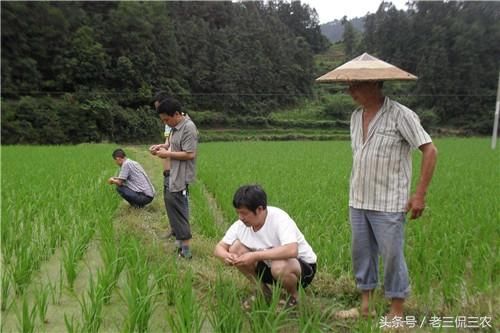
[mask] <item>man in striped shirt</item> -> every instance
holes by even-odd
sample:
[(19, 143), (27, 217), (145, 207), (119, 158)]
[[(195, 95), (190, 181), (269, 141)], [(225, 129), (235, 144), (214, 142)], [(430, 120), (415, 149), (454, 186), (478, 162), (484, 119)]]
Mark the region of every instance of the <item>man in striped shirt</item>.
[[(352, 235), (352, 259), (357, 287), (362, 291), (361, 306), (361, 315), (370, 316), (370, 300), (377, 285), (378, 269), (378, 256), (381, 255), (384, 266), (384, 282), (385, 296), (392, 300), (388, 318), (403, 317), (403, 306), (410, 290), (407, 268), (403, 252), (405, 213), (409, 212), (411, 220), (420, 217), (425, 207), (425, 197), (436, 163), (437, 151), (429, 135), (422, 127), (417, 116), (413, 111), (383, 95), (382, 90), (382, 81), (350, 81), (348, 90), (353, 100), (361, 106), (351, 115), (351, 134), (353, 157), (349, 200)], [(419, 177), (414, 194), (410, 195), (412, 157), (411, 150), (418, 148), (423, 153)]]
[(141, 208), (153, 201), (155, 193), (154, 187), (142, 166), (137, 162), (127, 158), (125, 152), (121, 149), (116, 149), (112, 154), (112, 156), (118, 166), (120, 166), (120, 172), (118, 176), (109, 178), (107, 183), (116, 185), (117, 192), (132, 206), (136, 208)]

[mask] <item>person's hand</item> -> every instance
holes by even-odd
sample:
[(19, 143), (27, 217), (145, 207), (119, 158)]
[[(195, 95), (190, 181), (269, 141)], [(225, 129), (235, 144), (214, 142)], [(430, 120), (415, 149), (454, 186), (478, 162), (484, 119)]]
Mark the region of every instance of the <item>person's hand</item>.
[(152, 155), (156, 155), (159, 149), (159, 145), (153, 145), (149, 147), (149, 151)]
[(113, 184), (114, 182), (114, 177), (111, 177), (107, 180), (108, 184)]
[(224, 260), (224, 263), (231, 266), (235, 264), (235, 261), (238, 257), (239, 256), (234, 253), (228, 253), (228, 254)]
[(168, 158), (169, 156), (169, 150), (165, 149), (167, 148), (161, 147), (156, 151), (156, 156), (160, 157), (161, 158)]
[(256, 261), (255, 254), (255, 252), (247, 252), (234, 259), (234, 263), (232, 263), (236, 266), (248, 266), (252, 264)]
[(414, 193), (416, 194), (412, 195), (406, 206), (405, 213), (411, 212), (410, 219), (415, 219), (419, 218), (422, 214), (425, 208), (425, 198), (423, 194)]

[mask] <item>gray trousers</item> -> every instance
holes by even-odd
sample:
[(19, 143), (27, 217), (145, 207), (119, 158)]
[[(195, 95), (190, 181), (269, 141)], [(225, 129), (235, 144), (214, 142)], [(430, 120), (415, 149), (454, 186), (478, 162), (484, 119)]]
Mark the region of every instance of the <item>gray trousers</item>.
[(357, 209), (350, 207), (350, 217), (352, 233), (352, 254), (353, 268), (356, 280), (357, 287), (361, 290), (371, 290), (376, 288), (378, 280), (378, 264), (379, 254), (382, 258), (384, 267), (384, 281), (385, 297), (390, 298), (407, 298), (410, 290), (409, 282), (408, 271), (403, 252), (404, 238), (404, 229), (405, 217), (404, 213), (394, 213)]
[(185, 191), (175, 192), (169, 192), (169, 177), (168, 175), (164, 177), (164, 201), (168, 218), (173, 234), (175, 234), (176, 240), (188, 240), (192, 238), (189, 221), (189, 204), (187, 186)]

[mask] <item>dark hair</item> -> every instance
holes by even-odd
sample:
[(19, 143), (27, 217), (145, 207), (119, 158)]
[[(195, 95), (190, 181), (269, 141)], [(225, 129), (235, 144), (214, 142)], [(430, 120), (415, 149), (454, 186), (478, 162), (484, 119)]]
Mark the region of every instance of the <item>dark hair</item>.
[(181, 114), (181, 105), (176, 99), (168, 97), (166, 97), (166, 98), (162, 100), (157, 110), (158, 115), (159, 114), (165, 114), (169, 116), (173, 116), (177, 112)]
[(168, 93), (167, 93), (164, 91), (157, 91), (151, 100), (150, 102), (150, 106), (154, 109), (155, 109), (155, 102), (157, 102), (161, 103), (161, 102), (169, 97)]
[(126, 157), (126, 155), (124, 151), (122, 150), (124, 149), (119, 148), (115, 150), (114, 150), (112, 154), (113, 159), (116, 159), (118, 157), (122, 158)]
[(244, 207), (255, 213), (258, 207), (261, 206), (265, 209), (267, 208), (267, 196), (265, 192), (260, 185), (244, 185), (239, 188), (234, 195), (233, 200), (233, 204), (234, 208), (240, 208)]

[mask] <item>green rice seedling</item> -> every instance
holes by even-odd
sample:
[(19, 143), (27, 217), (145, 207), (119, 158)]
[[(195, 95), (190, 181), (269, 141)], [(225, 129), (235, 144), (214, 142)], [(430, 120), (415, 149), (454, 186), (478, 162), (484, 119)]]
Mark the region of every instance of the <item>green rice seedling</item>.
[(73, 290), (74, 286), (74, 282), (76, 279), (77, 274), (78, 262), (82, 257), (88, 245), (88, 241), (83, 241), (79, 239), (77, 235), (74, 235), (70, 241), (63, 247), (63, 264), (65, 271), (69, 289)]
[(212, 200), (207, 201), (207, 197), (204, 191), (206, 191), (202, 181), (200, 179), (197, 184), (190, 189), (190, 196), (193, 203), (192, 215), (193, 225), (196, 229), (196, 233), (211, 238), (215, 238), (223, 232), (222, 227), (214, 217), (214, 213), (218, 209), (214, 209), (209, 205), (216, 205), (216, 202)]
[(109, 304), (112, 292), (116, 285), (119, 277), (124, 267), (125, 263), (124, 258), (117, 255), (119, 251), (116, 243), (113, 234), (105, 234), (101, 228), (100, 254), (105, 268), (97, 270), (97, 283), (101, 291), (105, 304)]
[(218, 333), (238, 333), (242, 331), (244, 322), (244, 316), (241, 307), (237, 288), (232, 280), (225, 280), (223, 279), (221, 270), (219, 268), (217, 275), (216, 281), (209, 294), (210, 300), (209, 298), (208, 318), (214, 331)]
[(167, 262), (161, 266), (154, 272), (157, 283), (158, 289), (159, 294), (163, 294), (166, 304), (170, 306), (174, 304), (177, 296), (177, 290), (179, 283), (179, 273), (178, 268), (175, 261), (167, 258)]
[(51, 301), (51, 303), (55, 305), (58, 304), (60, 299), (58, 290), (57, 289), (57, 281), (53, 281), (55, 282), (53, 284), (49, 277), (47, 277), (47, 288), (48, 288)]
[(71, 319), (70, 321), (65, 313), (64, 316), (64, 320), (67, 333), (74, 333), (85, 332), (82, 330), (82, 326), (79, 322), (75, 322), (75, 319), (73, 315), (72, 314)]
[(1, 310), (2, 312), (6, 311), (9, 307), (9, 302), (11, 287), (11, 273), (7, 270), (3, 269), (1, 273)]
[(61, 300), (64, 282), (64, 278), (63, 266), (62, 262), (59, 267), (59, 277), (53, 284), (49, 276), (47, 276), (47, 285), (50, 293), (51, 299), (51, 303), (55, 305), (60, 304), (60, 300)]
[(104, 270), (99, 273), (103, 277), (98, 279), (98, 284), (106, 290), (105, 295), (105, 303), (108, 304), (111, 293), (118, 280), (119, 277), (125, 266), (126, 261), (123, 255), (120, 251), (121, 246), (117, 243), (112, 232), (108, 234), (104, 233), (102, 229), (101, 230), (100, 255), (104, 265)]
[(16, 312), (16, 316), (18, 321), (18, 328), (19, 332), (26, 333), (30, 333), (34, 332), (36, 324), (35, 324), (37, 313), (37, 307), (36, 302), (32, 307), (30, 311), (29, 307), (29, 303), (25, 294), (23, 298), (21, 311)]
[(42, 323), (46, 323), (48, 322), (46, 317), (48, 308), (48, 299), (50, 288), (48, 285), (39, 285), (35, 292), (36, 308), (37, 306), (38, 314), (39, 318)]
[(77, 261), (75, 257), (76, 256), (75, 252), (72, 247), (69, 244), (64, 247), (63, 248), (63, 264), (69, 289), (73, 291), (74, 284), (75, 279), (76, 281), (77, 271)]
[(172, 310), (168, 311), (166, 318), (168, 325), (173, 332), (180, 333), (197, 333), (201, 331), (204, 321), (204, 315), (198, 300), (197, 300), (193, 290), (193, 275), (191, 270), (188, 270), (183, 277), (183, 282), (178, 289), (175, 303)]
[[(147, 287), (147, 291), (137, 288), (137, 282), (129, 281), (129, 285), (124, 290), (125, 295), (124, 298), (127, 304), (128, 312), (128, 318), (127, 316), (125, 331), (129, 332), (133, 331), (142, 332), (148, 332), (149, 321), (156, 306), (155, 301), (155, 293), (153, 287)], [(146, 281), (145, 285), (149, 285)]]
[(117, 279), (115, 276), (114, 266), (106, 266), (106, 268), (97, 270), (97, 288), (99, 289), (98, 294), (100, 294), (102, 298), (103, 304), (109, 304), (111, 299), (111, 294), (117, 283)]
[(16, 294), (20, 295), (24, 293), (26, 286), (30, 283), (32, 275), (32, 263), (33, 251), (29, 245), (26, 244), (17, 249), (16, 254), (16, 259), (12, 269), (12, 276), (15, 286)]
[(123, 290), (123, 298), (127, 304), (128, 311), (128, 315), (125, 326), (125, 331), (130, 332), (135, 331), (140, 332), (144, 332), (148, 331), (149, 323), (150, 319), (155, 308), (157, 306), (156, 299), (157, 294), (156, 289), (156, 281), (150, 278), (150, 271), (147, 260), (141, 255), (137, 241), (132, 239), (130, 247), (127, 250), (127, 283)]
[(299, 290), (299, 297), (300, 301), (298, 305), (298, 330), (300, 333), (317, 332), (327, 332), (330, 328), (326, 322), (331, 315), (332, 311), (327, 310), (323, 310), (314, 305), (311, 298), (306, 296), (302, 287)]
[(278, 332), (287, 326), (288, 322), (288, 319), (291, 309), (283, 308), (280, 307), (281, 287), (278, 283), (272, 289), (272, 296), (270, 302), (265, 296), (262, 291), (258, 292), (254, 302), (251, 305), (251, 310), (246, 314), (250, 324), (251, 331), (256, 333), (273, 332)]
[(87, 295), (82, 297), (83, 298), (78, 300), (81, 308), (82, 318), (82, 330), (85, 332), (94, 333), (98, 332), (102, 322), (102, 310), (104, 302), (103, 294), (104, 290), (94, 283), (95, 282), (91, 274), (89, 277), (89, 285)]

